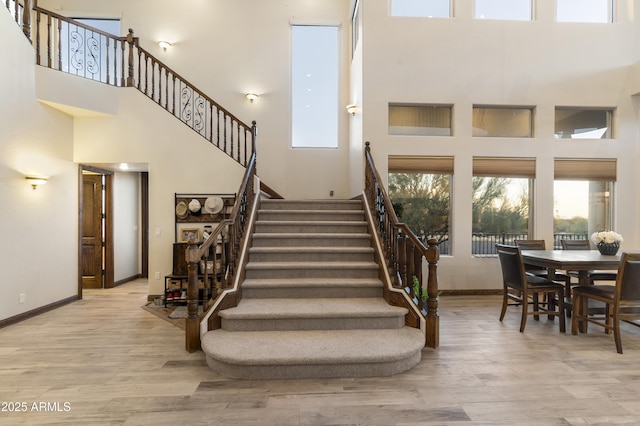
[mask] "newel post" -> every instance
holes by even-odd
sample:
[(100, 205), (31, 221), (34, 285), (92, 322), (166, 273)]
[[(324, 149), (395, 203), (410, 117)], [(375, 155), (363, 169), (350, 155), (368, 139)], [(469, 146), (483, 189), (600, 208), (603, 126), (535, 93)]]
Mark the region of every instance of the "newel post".
[(134, 61), (133, 57), (134, 37), (134, 30), (130, 28), (127, 35), (126, 40), (129, 46), (128, 53), (128, 75), (126, 81), (126, 87), (130, 87), (134, 86), (134, 65), (133, 61)]
[(439, 260), (439, 251), (436, 238), (427, 240), (428, 246), (426, 254), (426, 259), (428, 263), (427, 302), (426, 329), (426, 346), (434, 349), (439, 346), (439, 325), (438, 302), (439, 297), (437, 276), (437, 263)]
[(191, 353), (201, 349), (200, 340), (200, 334), (199, 325), (200, 321), (198, 313), (198, 264), (201, 257), (198, 246), (195, 240), (191, 239), (186, 250), (185, 259), (188, 265), (187, 309), (188, 315), (186, 322), (186, 350)]

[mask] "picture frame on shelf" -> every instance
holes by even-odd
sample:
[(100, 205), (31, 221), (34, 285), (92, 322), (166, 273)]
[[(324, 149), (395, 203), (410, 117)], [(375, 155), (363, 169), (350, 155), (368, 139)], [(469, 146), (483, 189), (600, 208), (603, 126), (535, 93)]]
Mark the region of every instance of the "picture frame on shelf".
[(189, 240), (193, 238), (195, 242), (199, 242), (200, 240), (200, 229), (198, 228), (184, 228), (180, 229), (180, 241), (183, 242), (189, 242)]

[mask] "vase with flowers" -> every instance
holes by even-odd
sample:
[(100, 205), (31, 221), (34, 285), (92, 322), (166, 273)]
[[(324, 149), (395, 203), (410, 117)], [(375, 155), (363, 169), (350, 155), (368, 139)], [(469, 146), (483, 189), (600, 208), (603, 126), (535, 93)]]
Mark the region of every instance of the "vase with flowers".
[(619, 234), (613, 231), (601, 231), (599, 232), (594, 232), (591, 236), (591, 240), (596, 246), (602, 255), (614, 255), (618, 252), (620, 245), (623, 241), (623, 237)]

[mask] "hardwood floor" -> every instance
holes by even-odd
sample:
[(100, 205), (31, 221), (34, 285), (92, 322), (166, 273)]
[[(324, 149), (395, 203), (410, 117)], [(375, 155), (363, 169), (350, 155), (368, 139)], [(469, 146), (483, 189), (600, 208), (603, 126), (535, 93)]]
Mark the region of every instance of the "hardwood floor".
[(202, 353), (188, 354), (184, 349), (184, 331), (142, 309), (147, 295), (147, 281), (135, 281), (113, 289), (86, 291), (83, 300), (0, 330), (0, 425), (66, 424), (99, 425), (206, 425), (517, 425), (640, 424), (640, 328), (623, 324), (623, 355), (617, 354), (613, 338), (594, 326), (587, 335), (559, 334), (557, 322), (529, 319), (525, 333), (519, 333), (519, 309), (509, 308), (504, 323), (499, 322), (500, 296), (441, 296), (441, 346), (438, 350), (424, 349), (422, 362), (410, 372), (391, 377), (352, 379), (253, 381), (229, 380), (208, 369)]

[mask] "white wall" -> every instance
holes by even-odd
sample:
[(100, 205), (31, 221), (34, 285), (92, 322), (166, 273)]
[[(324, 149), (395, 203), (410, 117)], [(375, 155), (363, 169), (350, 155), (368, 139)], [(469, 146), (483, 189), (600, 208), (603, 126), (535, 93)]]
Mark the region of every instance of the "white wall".
[[(5, 42), (0, 63), (0, 194), (0, 265), (2, 272), (0, 279), (0, 319), (8, 318), (77, 294), (78, 253), (78, 197), (78, 168), (72, 161), (72, 121), (70, 117), (35, 100), (33, 49), (8, 13), (0, 11), (0, 38)], [(34, 191), (24, 178), (31, 174), (49, 177), (48, 183)], [(19, 301), (19, 295), (24, 293), (24, 304)]]
[[(625, 236), (624, 248), (640, 248), (638, 221), (638, 122), (628, 87), (630, 66), (639, 60), (637, 12), (631, 0), (620, 0), (617, 24), (566, 24), (554, 22), (553, 2), (537, 1), (537, 20), (532, 22), (473, 20), (472, 2), (455, 2), (455, 19), (389, 18), (387, 1), (363, 2), (363, 33), (364, 93), (363, 118), (364, 140), (369, 140), (380, 172), (386, 175), (388, 155), (454, 155), (453, 202), (453, 256), (443, 256), (439, 265), (440, 287), (444, 289), (487, 289), (501, 287), (499, 267), (496, 259), (476, 259), (471, 256), (471, 166), (473, 156), (536, 157), (537, 171), (534, 219), (535, 237), (546, 239), (549, 246), (553, 237), (553, 158), (557, 157), (618, 158), (618, 172), (615, 222), (617, 231)], [(387, 107), (390, 102), (454, 104), (453, 137), (389, 136), (387, 129)], [(471, 138), (471, 113), (473, 104), (516, 105), (535, 106), (535, 138)], [(617, 108), (617, 140), (558, 140), (553, 138), (555, 105)]]
[[(65, 14), (79, 16), (116, 17), (123, 19), (121, 29), (133, 28), (143, 46), (247, 124), (256, 119), (259, 128), (258, 145), (258, 173), (263, 181), (286, 198), (329, 198), (330, 189), (335, 190), (335, 199), (352, 196), (347, 185), (349, 146), (349, 116), (344, 108), (349, 102), (348, 96), (350, 51), (349, 38), (348, 0), (298, 1), (281, 0), (201, 1), (138, 0), (134, 2), (127, 0), (40, 0), (39, 6)], [(290, 149), (290, 22), (341, 25), (342, 68), (339, 148), (334, 150)], [(156, 45), (162, 39), (174, 45), (165, 53)], [(248, 92), (258, 93), (261, 97), (251, 104), (243, 95)]]
[(116, 172), (113, 176), (113, 230), (114, 252), (114, 281), (116, 282), (132, 278), (141, 272), (141, 235), (145, 230), (140, 230), (140, 203), (141, 199), (140, 186), (140, 173)]

